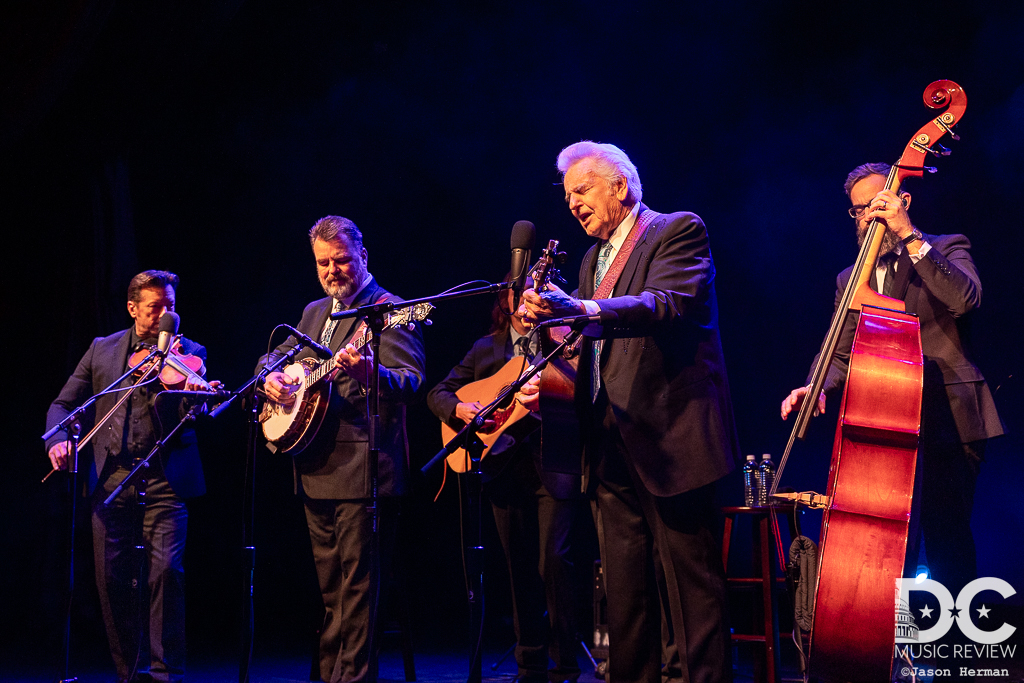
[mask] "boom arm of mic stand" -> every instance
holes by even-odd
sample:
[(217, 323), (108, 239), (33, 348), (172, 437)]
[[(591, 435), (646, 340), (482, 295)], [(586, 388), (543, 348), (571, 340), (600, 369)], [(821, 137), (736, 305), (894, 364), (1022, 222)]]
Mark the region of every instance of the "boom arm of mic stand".
[(264, 367), (257, 374), (252, 377), (241, 387), (232, 393), (232, 395), (209, 411), (209, 418), (215, 418), (218, 416), (240, 396), (244, 395), (258, 383), (271, 373), (277, 371), (287, 363), (291, 362), (303, 347), (301, 343), (296, 345), (286, 353), (278, 358), (273, 364)]
[[(102, 391), (92, 396), (78, 408), (41, 436), (44, 441), (49, 439), (60, 431), (64, 431), (70, 423), (78, 419), (78, 417), (100, 397), (108, 393), (116, 387), (125, 379), (133, 373), (159, 353), (156, 349), (153, 349), (147, 357), (131, 368), (122, 375), (116, 379)], [(88, 435), (81, 444), (83, 447), (89, 438)], [(101, 426), (105, 420), (109, 418), (109, 413), (100, 423)], [(138, 386), (141, 382), (134, 385)]]
[(581, 331), (573, 330), (548, 354), (541, 359), (536, 365), (529, 366), (519, 379), (506, 387), (491, 403), (486, 406), (451, 439), (445, 445), (420, 471), (425, 474), (449, 455), (473, 438), (486, 421), (508, 397), (516, 393), (534, 376), (543, 370), (551, 360), (567, 346), (573, 343), (581, 336)]
[(423, 303), (429, 303), (434, 304), (442, 301), (481, 294), (494, 294), (511, 289), (512, 283), (502, 282), (475, 288), (414, 299), (392, 302), (382, 302), (378, 304), (368, 304), (357, 308), (331, 313), (329, 318), (336, 320), (367, 316), (376, 312), (398, 310), (414, 306)]
[[(80, 419), (86, 410), (102, 396), (112, 391), (125, 379), (158, 354), (159, 350), (153, 349), (148, 356), (116, 379), (102, 391), (91, 397), (42, 436), (43, 441), (47, 440), (61, 431), (67, 430), (70, 424), (80, 430)], [(98, 420), (91, 431), (82, 439), (75, 438), (75, 453), (74, 462), (69, 463), (69, 473), (77, 473), (78, 460), (77, 456), (78, 450), (86, 445), (92, 437), (110, 418), (127, 399), (133, 393), (134, 389), (149, 381), (147, 378), (156, 366), (153, 366), (133, 385), (122, 396), (108, 413)], [(42, 480), (43, 483), (58, 470), (55, 466)]]

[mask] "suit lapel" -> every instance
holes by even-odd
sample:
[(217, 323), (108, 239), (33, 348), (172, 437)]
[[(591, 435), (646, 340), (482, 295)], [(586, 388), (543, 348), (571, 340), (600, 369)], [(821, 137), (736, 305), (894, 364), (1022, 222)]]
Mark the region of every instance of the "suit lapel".
[(588, 299), (592, 297), (594, 293), (594, 280), (596, 265), (596, 255), (599, 247), (595, 243), (585, 255), (582, 270), (582, 280), (579, 284), (580, 296), (584, 299)]
[(493, 336), (491, 367), (496, 371), (502, 368), (506, 362), (507, 357), (506, 353), (511, 335), (510, 331), (497, 334)]
[(131, 329), (127, 329), (118, 340), (113, 353), (112, 358), (115, 365), (109, 369), (112, 371), (112, 379), (123, 373), (126, 368), (126, 364), (129, 354), (129, 344), (131, 337)]

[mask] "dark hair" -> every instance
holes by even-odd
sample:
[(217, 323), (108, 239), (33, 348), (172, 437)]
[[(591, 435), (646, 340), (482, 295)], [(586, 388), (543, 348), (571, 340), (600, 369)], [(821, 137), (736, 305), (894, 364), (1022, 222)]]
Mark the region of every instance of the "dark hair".
[(177, 289), (179, 282), (179, 277), (175, 274), (168, 271), (156, 270), (147, 270), (134, 276), (131, 280), (127, 291), (128, 301), (137, 302), (141, 301), (141, 290), (151, 288), (164, 289), (169, 285)]
[(497, 296), (491, 311), (491, 325), (488, 334), (497, 334), (505, 332), (510, 328), (510, 317), (509, 313), (506, 309), (507, 303), (506, 304), (507, 291), (502, 291)]
[[(491, 324), (488, 334), (493, 335), (506, 332), (511, 326), (511, 318), (514, 311), (508, 310), (508, 290), (502, 290), (496, 297), (491, 312)], [(512, 275), (511, 270), (505, 274), (503, 282), (510, 282)], [(533, 282), (528, 279), (528, 283)]]
[(354, 251), (361, 251), (363, 247), (362, 234), (356, 225), (349, 219), (338, 216), (327, 216), (318, 220), (309, 231), (310, 244), (313, 245), (317, 239), (324, 241), (340, 241), (343, 234)]

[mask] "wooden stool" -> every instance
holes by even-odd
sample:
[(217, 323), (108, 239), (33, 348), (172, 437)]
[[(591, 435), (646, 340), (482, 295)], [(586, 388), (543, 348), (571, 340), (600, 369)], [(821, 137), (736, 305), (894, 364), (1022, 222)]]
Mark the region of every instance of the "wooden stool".
[[(773, 548), (780, 543), (772, 522), (769, 507), (724, 507), (725, 522), (722, 547), (722, 561), (726, 574), (728, 586), (761, 585), (760, 600), (755, 603), (761, 608), (755, 610), (755, 629), (759, 632), (752, 634), (732, 633), (733, 642), (747, 642), (764, 643), (764, 658), (755, 658), (754, 682), (781, 683), (777, 608), (778, 604), (778, 584), (786, 579), (777, 576), (772, 558)], [(752, 521), (752, 551), (753, 577), (729, 577), (729, 554), (732, 532), (737, 515), (749, 515)], [(792, 505), (776, 505), (777, 516), (788, 516), (791, 521)], [(796, 533), (790, 520), (790, 532), (793, 537)]]

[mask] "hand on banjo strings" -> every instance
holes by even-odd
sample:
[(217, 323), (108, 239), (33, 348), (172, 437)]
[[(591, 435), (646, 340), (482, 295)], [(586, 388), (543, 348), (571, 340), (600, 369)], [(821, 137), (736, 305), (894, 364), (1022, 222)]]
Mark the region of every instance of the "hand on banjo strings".
[(374, 358), (371, 350), (367, 345), (361, 353), (353, 344), (348, 344), (335, 354), (334, 359), (335, 367), (361, 383), (368, 383)]
[(268, 375), (264, 384), (264, 392), (268, 398), (276, 403), (286, 406), (292, 404), (295, 400), (295, 394), (299, 387), (300, 380), (285, 373), (281, 372), (273, 372)]

